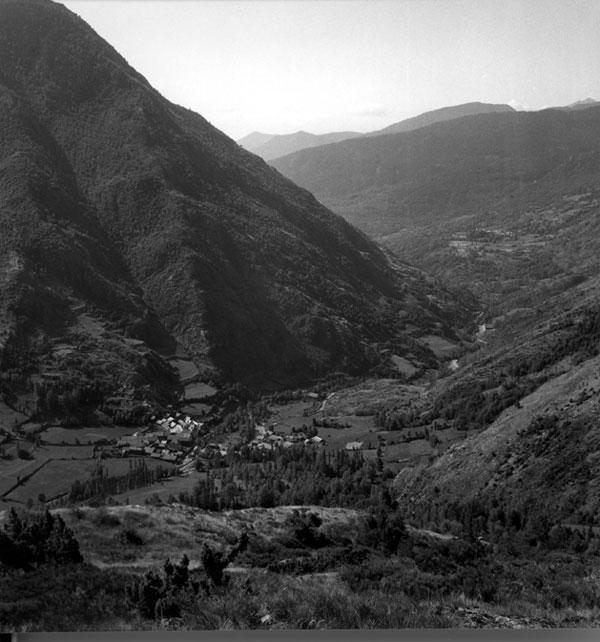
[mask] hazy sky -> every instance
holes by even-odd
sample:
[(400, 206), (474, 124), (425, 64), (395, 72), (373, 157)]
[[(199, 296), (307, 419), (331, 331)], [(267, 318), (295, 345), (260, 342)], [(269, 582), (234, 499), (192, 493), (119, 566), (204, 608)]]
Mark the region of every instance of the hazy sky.
[(600, 99), (600, 1), (594, 0), (89, 0), (66, 0), (62, 2), (80, 16), (111, 44), (168, 99), (198, 112), (236, 140), (254, 130), (270, 133), (288, 133), (302, 129), (316, 133), (345, 130), (370, 131), (435, 108), (472, 101), (507, 103), (526, 110), (566, 104), (588, 97)]

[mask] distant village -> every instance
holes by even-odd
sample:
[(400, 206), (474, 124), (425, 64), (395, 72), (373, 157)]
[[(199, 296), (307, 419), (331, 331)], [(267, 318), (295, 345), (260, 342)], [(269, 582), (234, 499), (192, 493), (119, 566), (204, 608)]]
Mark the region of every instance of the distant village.
[(174, 415), (155, 420), (147, 427), (139, 430), (129, 436), (122, 437), (117, 443), (121, 455), (125, 457), (132, 456), (147, 456), (173, 463), (180, 462), (185, 456), (194, 454), (196, 438), (203, 428), (203, 423), (179, 412)]
[(279, 431), (274, 431), (274, 427), (268, 428), (264, 425), (256, 425), (256, 435), (252, 441), (247, 445), (263, 450), (271, 450), (276, 447), (288, 448), (296, 444), (312, 445), (321, 446), (325, 445), (324, 439), (318, 436), (308, 437), (305, 432), (299, 431), (288, 435)]
[[(210, 434), (204, 423), (180, 412), (163, 418), (154, 420), (148, 426), (121, 438), (115, 445), (122, 457), (151, 457), (170, 463), (181, 463), (184, 459), (196, 456), (200, 459), (209, 459), (217, 456), (226, 457), (228, 449), (224, 443), (208, 443), (199, 446), (202, 437), (208, 438)], [(263, 424), (255, 425), (255, 436), (247, 445), (262, 450), (271, 450), (277, 448), (288, 448), (296, 444), (318, 446), (325, 446), (325, 439), (316, 435), (308, 436), (305, 432), (298, 430), (288, 434), (275, 430), (276, 424), (269, 427)], [(354, 443), (351, 449), (358, 448)]]

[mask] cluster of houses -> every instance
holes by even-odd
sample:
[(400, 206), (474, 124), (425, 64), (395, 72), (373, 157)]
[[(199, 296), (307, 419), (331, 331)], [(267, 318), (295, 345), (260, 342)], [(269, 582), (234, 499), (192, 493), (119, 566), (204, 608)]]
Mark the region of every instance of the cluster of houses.
[(132, 435), (121, 438), (117, 444), (121, 451), (122, 456), (148, 456), (173, 463), (180, 461), (193, 449), (196, 434), (201, 430), (203, 423), (185, 415), (179, 413), (174, 416), (158, 419), (145, 428), (139, 430)]
[(213, 459), (216, 457), (224, 457), (227, 455), (228, 451), (227, 447), (221, 443), (207, 443), (204, 447), (200, 448), (196, 451), (200, 460)]
[(258, 449), (271, 450), (278, 447), (288, 448), (296, 444), (323, 446), (325, 443), (324, 439), (318, 436), (309, 437), (303, 432), (296, 432), (288, 435), (280, 431), (276, 431), (263, 425), (257, 425), (255, 438), (248, 444)]

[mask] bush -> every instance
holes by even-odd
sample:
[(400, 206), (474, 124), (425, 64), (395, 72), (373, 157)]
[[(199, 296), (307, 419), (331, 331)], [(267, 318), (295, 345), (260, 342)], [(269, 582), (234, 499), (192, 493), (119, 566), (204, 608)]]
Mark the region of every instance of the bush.
[(100, 505), (90, 516), (90, 521), (97, 526), (111, 527), (115, 527), (120, 525), (120, 520), (118, 516), (110, 513), (106, 507)]
[(134, 528), (125, 528), (120, 531), (119, 536), (121, 543), (128, 545), (129, 544), (133, 545), (140, 546), (144, 544), (143, 538), (139, 534)]
[(300, 511), (295, 508), (286, 520), (285, 524), (290, 531), (290, 534), (301, 544), (310, 548), (319, 548), (331, 544), (331, 542), (323, 533), (319, 531), (322, 521), (318, 514), (314, 512)]

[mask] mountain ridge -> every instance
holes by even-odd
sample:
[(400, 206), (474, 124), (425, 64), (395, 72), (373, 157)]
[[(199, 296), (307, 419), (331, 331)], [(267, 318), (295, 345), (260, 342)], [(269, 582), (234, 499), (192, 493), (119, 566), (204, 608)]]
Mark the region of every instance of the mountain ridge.
[(513, 112), (517, 110), (507, 104), (492, 104), (476, 101), (457, 105), (445, 107), (429, 111), (393, 124), (369, 134), (371, 136), (377, 136), (411, 131), (437, 123), (480, 114)]
[[(436, 124), (415, 131), (347, 141), (300, 152), (272, 161), (274, 167), (311, 191), (326, 204), (360, 226), (360, 210), (370, 212), (369, 227), (362, 229), (377, 237), (423, 219), (430, 220), (448, 212), (448, 217), (473, 213), (483, 205), (476, 195), (491, 187), (499, 193), (484, 197), (498, 203), (520, 189), (528, 180), (537, 189), (535, 182), (546, 176), (545, 180), (551, 181), (550, 171), (569, 159), (568, 144), (583, 152), (593, 152), (596, 139), (595, 130), (589, 128), (600, 112), (593, 106), (583, 110), (566, 111), (550, 109), (539, 112), (522, 112), (476, 115)], [(489, 183), (475, 191), (468, 187), (482, 177)], [(578, 180), (572, 171), (568, 180)], [(435, 181), (434, 191), (426, 181)], [(491, 180), (495, 175), (497, 186)]]
[(506, 111), (515, 111), (508, 105), (497, 105), (478, 102), (472, 102), (463, 104), (436, 109), (392, 124), (382, 129), (366, 133), (350, 132), (334, 132), (318, 135), (302, 131), (284, 135), (266, 134), (255, 132), (237, 141), (241, 146), (258, 155), (268, 162), (286, 155), (302, 150), (352, 139), (384, 135), (405, 131), (409, 131), (438, 122), (481, 113), (500, 113)]
[[(289, 134), (281, 135), (260, 134), (261, 139), (255, 138), (250, 138), (252, 134), (237, 141), (242, 147), (268, 161), (300, 149), (304, 149), (337, 142), (344, 140), (363, 136), (364, 134), (349, 131), (345, 132), (335, 132), (323, 134), (314, 134), (303, 131), (300, 131)], [(257, 145), (252, 142), (256, 140), (261, 140)]]

